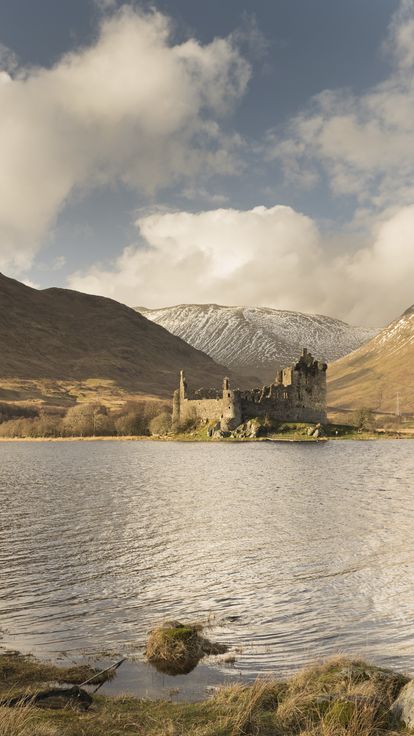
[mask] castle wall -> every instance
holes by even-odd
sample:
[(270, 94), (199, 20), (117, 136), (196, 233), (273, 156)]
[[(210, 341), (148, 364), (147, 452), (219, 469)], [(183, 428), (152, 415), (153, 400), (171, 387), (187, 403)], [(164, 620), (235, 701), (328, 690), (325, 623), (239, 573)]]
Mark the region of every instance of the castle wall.
[(184, 423), (189, 420), (210, 421), (219, 421), (223, 430), (233, 430), (243, 422), (256, 417), (267, 417), (274, 421), (301, 422), (326, 422), (326, 364), (320, 364), (305, 350), (296, 364), (282, 370), (272, 385), (247, 391), (231, 390), (228, 379), (224, 378), (222, 394), (212, 389), (203, 389), (189, 394), (183, 371), (180, 378), (180, 389), (175, 392), (173, 403), (173, 422)]
[(223, 411), (223, 402), (221, 398), (219, 399), (204, 399), (196, 400), (186, 399), (180, 401), (179, 422), (184, 423), (195, 418), (202, 421), (220, 421)]

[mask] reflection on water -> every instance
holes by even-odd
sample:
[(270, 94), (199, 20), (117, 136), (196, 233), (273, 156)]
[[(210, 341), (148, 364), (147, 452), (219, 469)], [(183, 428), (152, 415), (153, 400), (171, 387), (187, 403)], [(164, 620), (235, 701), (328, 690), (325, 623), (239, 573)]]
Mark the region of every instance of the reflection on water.
[(0, 445), (1, 508), (0, 513), (0, 644), (23, 650), (76, 653), (84, 650), (141, 653), (148, 630), (162, 618), (195, 619), (214, 613), (219, 621), (213, 637), (244, 649), (236, 665), (245, 674), (271, 671), (283, 674), (314, 658), (340, 651), (351, 652), (414, 672), (414, 443), (402, 442), (337, 442), (322, 444), (207, 444), (132, 442), (4, 443)]

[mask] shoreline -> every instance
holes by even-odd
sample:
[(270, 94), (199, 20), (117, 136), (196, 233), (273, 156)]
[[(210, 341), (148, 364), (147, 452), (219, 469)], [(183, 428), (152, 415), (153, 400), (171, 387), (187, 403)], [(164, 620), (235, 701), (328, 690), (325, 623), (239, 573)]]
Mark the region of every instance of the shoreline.
[(340, 436), (332, 436), (315, 438), (311, 437), (272, 436), (268, 437), (246, 438), (208, 438), (194, 437), (190, 435), (162, 436), (124, 436), (120, 435), (102, 436), (44, 437), (0, 437), (0, 443), (17, 442), (87, 442), (124, 441), (131, 442), (136, 441), (159, 442), (202, 443), (211, 444), (235, 443), (239, 444), (246, 443), (279, 443), (283, 442), (298, 443), (326, 443), (330, 441), (357, 441), (408, 440), (414, 439), (414, 432), (403, 431), (399, 435), (386, 432), (353, 434)]
[(412, 693), (413, 680), (410, 676), (367, 662), (356, 656), (339, 655), (312, 664), (287, 678), (279, 679), (272, 677), (257, 679), (250, 683), (230, 682), (211, 689), (200, 701), (177, 701), (178, 688), (171, 688), (162, 699), (151, 699), (125, 694), (116, 696), (95, 693), (93, 684), (87, 689), (84, 681), (93, 672), (105, 682), (115, 679), (84, 665), (62, 668), (51, 662), (42, 662), (32, 657), (5, 651), (0, 656), (0, 732), (20, 736), (47, 734), (51, 736), (97, 736), (104, 733), (113, 736), (177, 736), (236, 736), (282, 734), (289, 736), (308, 736), (310, 732), (334, 736), (364, 736), (377, 733), (390, 736), (409, 733), (403, 721), (410, 717), (400, 704)]

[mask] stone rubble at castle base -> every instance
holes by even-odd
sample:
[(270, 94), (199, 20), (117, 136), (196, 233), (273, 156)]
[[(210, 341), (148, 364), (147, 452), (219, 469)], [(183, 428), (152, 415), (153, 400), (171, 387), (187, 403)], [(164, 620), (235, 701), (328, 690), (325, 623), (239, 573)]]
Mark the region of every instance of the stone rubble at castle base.
[(298, 362), (278, 372), (274, 382), (269, 386), (249, 390), (231, 389), (228, 377), (224, 378), (222, 391), (211, 389), (201, 389), (194, 391), (189, 391), (183, 370), (181, 371), (179, 388), (174, 392), (173, 403), (173, 426), (182, 426), (191, 421), (219, 423), (221, 432), (231, 432), (242, 424), (254, 418), (266, 417), (272, 421), (321, 423), (326, 422), (326, 380), (327, 364), (316, 360), (305, 348)]

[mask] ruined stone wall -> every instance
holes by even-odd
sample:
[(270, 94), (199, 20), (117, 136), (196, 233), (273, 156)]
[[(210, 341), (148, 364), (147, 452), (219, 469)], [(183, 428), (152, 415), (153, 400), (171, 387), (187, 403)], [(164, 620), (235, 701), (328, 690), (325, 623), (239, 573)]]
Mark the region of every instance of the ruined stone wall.
[(179, 422), (184, 423), (190, 420), (197, 419), (201, 421), (220, 421), (223, 411), (223, 400), (221, 399), (197, 399), (199, 400), (185, 399), (181, 400), (180, 405)]
[(293, 371), (292, 376), (292, 405), (295, 409), (298, 418), (292, 421), (318, 421), (322, 422), (326, 421), (326, 366), (322, 366), (316, 363), (306, 368), (301, 366)]
[(193, 400), (218, 399), (222, 400), (222, 392), (216, 389), (201, 388), (193, 391), (187, 392), (186, 398)]
[(183, 372), (180, 378), (180, 389), (175, 392), (173, 403), (173, 421), (183, 423), (189, 420), (210, 421), (220, 421), (223, 430), (231, 430), (252, 418), (268, 416), (270, 420), (293, 422), (326, 422), (326, 365), (318, 363), (305, 349), (297, 363), (281, 371), (273, 384), (247, 391), (231, 390), (228, 379), (224, 379), (222, 392), (212, 389), (202, 389), (189, 393)]
[(268, 417), (275, 421), (298, 422), (324, 422), (326, 418), (324, 407), (312, 403), (304, 404), (302, 402), (294, 400), (293, 395), (286, 398), (279, 397), (263, 399), (259, 402), (247, 399), (242, 400), (241, 405), (243, 422), (255, 417)]

